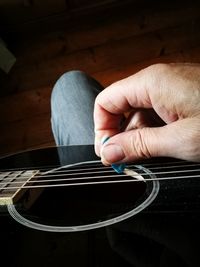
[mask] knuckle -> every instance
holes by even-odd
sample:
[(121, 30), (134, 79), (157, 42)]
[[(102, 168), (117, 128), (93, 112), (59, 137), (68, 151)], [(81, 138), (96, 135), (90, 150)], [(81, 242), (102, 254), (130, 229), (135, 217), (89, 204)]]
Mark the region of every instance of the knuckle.
[(95, 101), (95, 106), (100, 105), (101, 101), (101, 93), (100, 93), (96, 96)]
[(171, 71), (172, 73), (172, 66), (169, 64), (161, 63), (156, 64), (152, 65), (146, 69), (146, 83), (150, 91), (151, 91), (150, 94), (154, 100), (155, 104), (156, 103), (160, 100), (158, 99), (163, 96), (163, 91), (167, 82), (168, 76), (169, 78)]
[(164, 63), (156, 63), (158, 64), (154, 64), (149, 67), (149, 69), (153, 72), (160, 73), (164, 73), (171, 68), (170, 64)]
[(150, 158), (151, 156), (151, 154), (146, 143), (146, 139), (144, 138), (142, 129), (138, 130), (135, 130), (135, 132), (132, 136), (131, 134), (131, 142), (130, 147), (132, 151), (133, 152), (135, 153), (137, 158)]
[(161, 77), (165, 77), (168, 72), (169, 72), (171, 68), (170, 64), (160, 63), (156, 63), (158, 64), (151, 65), (149, 68), (151, 79), (154, 85), (159, 85), (162, 81)]

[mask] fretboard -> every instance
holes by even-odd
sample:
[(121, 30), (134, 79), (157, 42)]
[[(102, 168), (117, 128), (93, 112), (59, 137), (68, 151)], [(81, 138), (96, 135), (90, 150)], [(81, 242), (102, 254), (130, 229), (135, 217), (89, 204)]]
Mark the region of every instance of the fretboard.
[[(35, 171), (29, 170), (25, 171), (10, 171), (0, 172), (0, 206), (4, 205), (13, 204), (24, 194), (26, 190), (24, 187), (25, 186), (27, 182), (31, 182), (29, 181), (40, 171), (34, 170)], [(13, 184), (14, 186), (16, 188), (13, 188)]]

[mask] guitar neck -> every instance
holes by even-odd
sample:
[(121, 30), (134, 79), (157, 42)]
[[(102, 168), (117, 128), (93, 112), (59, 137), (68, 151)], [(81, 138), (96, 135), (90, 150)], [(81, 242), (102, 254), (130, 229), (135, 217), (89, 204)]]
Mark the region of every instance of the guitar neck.
[(26, 171), (16, 171), (0, 172), (0, 206), (3, 206), (11, 204), (15, 204), (24, 194), (27, 190), (27, 189), (23, 187), (28, 183), (30, 186), (31, 180), (35, 175), (39, 173), (38, 169), (33, 171), (32, 170), (28, 170)]

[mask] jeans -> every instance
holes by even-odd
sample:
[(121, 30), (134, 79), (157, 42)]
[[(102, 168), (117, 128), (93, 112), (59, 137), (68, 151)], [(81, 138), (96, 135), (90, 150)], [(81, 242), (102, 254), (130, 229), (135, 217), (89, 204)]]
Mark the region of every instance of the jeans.
[(51, 100), (51, 119), (52, 129), (55, 141), (58, 146), (69, 145), (86, 145), (94, 143), (94, 131), (93, 114), (94, 102), (97, 95), (103, 88), (98, 82), (83, 72), (79, 71), (71, 71), (62, 75), (58, 80), (55, 85), (53, 89)]

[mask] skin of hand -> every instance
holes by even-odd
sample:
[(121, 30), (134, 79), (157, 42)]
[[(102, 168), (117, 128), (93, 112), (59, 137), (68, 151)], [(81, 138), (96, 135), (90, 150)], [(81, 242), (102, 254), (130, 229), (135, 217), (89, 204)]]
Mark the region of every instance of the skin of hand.
[[(152, 157), (172, 157), (192, 161), (200, 161), (200, 64), (180, 63), (174, 63), (172, 64), (156, 64), (146, 68), (135, 74), (111, 85), (102, 91), (97, 97), (95, 101), (94, 113), (95, 135), (95, 151), (97, 155), (101, 157), (103, 164), (108, 165), (115, 163), (129, 162)], [(110, 137), (108, 141), (102, 144), (101, 140), (106, 137)]]

